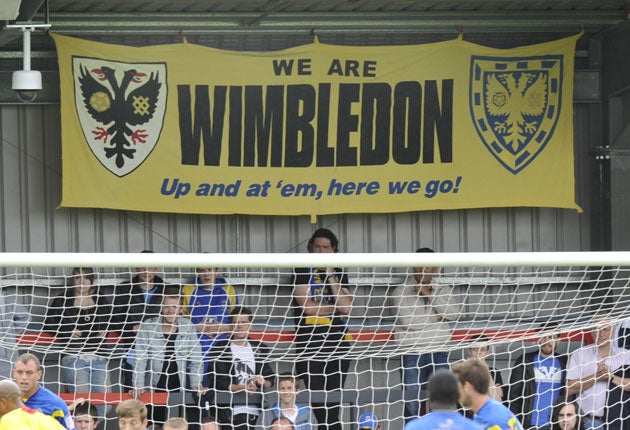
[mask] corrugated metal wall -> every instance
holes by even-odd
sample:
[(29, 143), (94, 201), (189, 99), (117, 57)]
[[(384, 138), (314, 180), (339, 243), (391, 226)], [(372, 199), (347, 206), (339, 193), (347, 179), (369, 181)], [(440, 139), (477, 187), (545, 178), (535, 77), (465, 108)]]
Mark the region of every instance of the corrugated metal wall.
[(304, 252), (306, 240), (315, 227), (326, 226), (339, 234), (342, 252), (408, 252), (422, 245), (441, 251), (575, 251), (590, 249), (589, 219), (588, 142), (591, 104), (575, 104), (575, 120), (577, 202), (586, 210), (582, 215), (573, 210), (542, 208), (523, 208), (420, 212), (389, 214), (357, 214), (319, 217), (317, 225), (310, 224), (310, 217), (232, 216), (211, 216), (164, 214), (92, 209), (58, 208), (61, 198), (61, 166), (60, 111), (58, 105), (5, 105), (0, 108), (0, 123), (2, 183), (0, 190), (0, 251), (24, 252), (135, 252), (146, 248), (161, 252)]

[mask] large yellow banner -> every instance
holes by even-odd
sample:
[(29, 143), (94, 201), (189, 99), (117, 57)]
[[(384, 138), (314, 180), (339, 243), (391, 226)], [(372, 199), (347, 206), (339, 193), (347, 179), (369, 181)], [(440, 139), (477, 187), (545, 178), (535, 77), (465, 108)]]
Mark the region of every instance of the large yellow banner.
[(575, 43), (579, 35), (552, 42), (506, 50), (488, 48), (459, 40), (422, 45), (362, 47), (312, 44), (274, 52), (242, 52), (218, 50), (186, 43), (138, 48), (104, 44), (54, 34), (60, 67), (63, 159), (63, 206), (108, 208), (147, 211), (216, 214), (266, 214), (281, 215), (390, 212), (487, 207), (539, 206), (579, 209), (574, 200), (573, 121), (572, 97)]

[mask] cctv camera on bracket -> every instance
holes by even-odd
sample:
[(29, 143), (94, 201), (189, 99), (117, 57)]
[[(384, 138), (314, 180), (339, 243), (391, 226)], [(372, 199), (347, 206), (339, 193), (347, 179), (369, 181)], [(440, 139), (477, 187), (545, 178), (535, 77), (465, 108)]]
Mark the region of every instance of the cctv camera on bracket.
[(8, 25), (7, 28), (17, 28), (23, 30), (23, 70), (13, 72), (12, 79), (12, 88), (16, 93), (17, 97), (23, 102), (32, 102), (37, 98), (38, 92), (42, 90), (42, 77), (41, 72), (31, 70), (31, 33), (37, 28), (49, 28), (50, 24), (31, 24), (27, 23), (23, 24)]
[(42, 88), (42, 77), (41, 72), (29, 70), (21, 70), (17, 71), (14, 71), (12, 75), (12, 88), (16, 93), (17, 97), (23, 102), (33, 102), (37, 97), (38, 93)]

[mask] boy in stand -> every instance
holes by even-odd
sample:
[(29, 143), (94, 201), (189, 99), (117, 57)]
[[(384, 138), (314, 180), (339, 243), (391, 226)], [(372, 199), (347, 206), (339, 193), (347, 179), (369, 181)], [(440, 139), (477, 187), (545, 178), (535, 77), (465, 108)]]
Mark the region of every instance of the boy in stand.
[(279, 402), (275, 404), (269, 409), (265, 410), (259, 417), (257, 424), (257, 428), (261, 430), (270, 428), (273, 421), (280, 417), (284, 417), (290, 420), (293, 424), (296, 430), (317, 430), (317, 421), (310, 407), (301, 405), (296, 402), (296, 398), (300, 388), (298, 378), (290, 374), (281, 374), (278, 379), (278, 384)]

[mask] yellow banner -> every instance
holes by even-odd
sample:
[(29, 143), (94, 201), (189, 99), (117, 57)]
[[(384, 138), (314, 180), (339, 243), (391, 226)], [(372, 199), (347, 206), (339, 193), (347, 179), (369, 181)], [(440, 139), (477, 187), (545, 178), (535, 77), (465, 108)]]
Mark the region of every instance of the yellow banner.
[(552, 42), (506, 50), (488, 48), (459, 40), (422, 45), (361, 47), (312, 44), (275, 52), (242, 52), (218, 50), (186, 43), (137, 48), (92, 42), (54, 34), (60, 67), (63, 161), (63, 197), (61, 205), (179, 213), (283, 215), (394, 212), (442, 209), (527, 206), (578, 208), (574, 200), (573, 121), (573, 80), (575, 43), (579, 35)]

